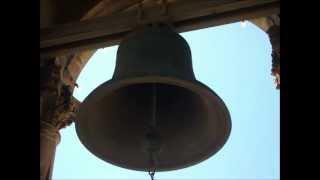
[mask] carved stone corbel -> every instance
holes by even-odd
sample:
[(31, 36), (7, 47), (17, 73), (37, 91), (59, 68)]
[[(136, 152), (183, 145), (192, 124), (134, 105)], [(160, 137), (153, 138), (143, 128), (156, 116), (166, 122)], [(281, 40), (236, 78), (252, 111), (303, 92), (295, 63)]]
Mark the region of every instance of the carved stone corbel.
[(74, 115), (77, 108), (77, 103), (73, 100), (72, 93), (72, 87), (64, 82), (61, 78), (62, 71), (64, 70), (65, 64), (63, 60), (49, 59), (42, 59), (40, 62), (40, 180), (50, 180), (52, 175), (52, 171), (55, 153), (56, 146), (60, 141), (60, 137), (59, 130), (71, 124), (74, 118)]
[[(271, 46), (272, 44), (272, 66), (271, 73), (275, 78), (276, 89), (280, 89), (280, 22), (278, 24), (274, 23), (267, 31), (266, 33), (269, 35)], [(280, 18), (278, 18), (279, 20), (280, 21)]]
[(256, 25), (268, 34), (272, 48), (272, 55), (271, 53), (272, 59), (272, 64), (271, 73), (275, 78), (276, 89), (280, 89), (280, 14), (273, 14), (275, 15), (253, 19), (249, 20)]

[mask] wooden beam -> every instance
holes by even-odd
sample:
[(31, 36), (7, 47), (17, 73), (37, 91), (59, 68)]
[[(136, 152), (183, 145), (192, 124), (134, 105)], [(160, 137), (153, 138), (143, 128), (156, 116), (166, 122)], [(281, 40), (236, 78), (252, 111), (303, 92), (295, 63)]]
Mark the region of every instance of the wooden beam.
[[(85, 50), (101, 48), (118, 44), (124, 36), (138, 25), (137, 13), (136, 9), (111, 16), (82, 21), (40, 30), (40, 56), (56, 56), (71, 53), (79, 52)], [(275, 14), (280, 12), (280, 0), (185, 0), (170, 4), (168, 8), (170, 19), (176, 28), (178, 32), (184, 32), (209, 27), (235, 22), (242, 20), (255, 18)], [(162, 13), (162, 9), (158, 7), (152, 7), (144, 9), (143, 18), (143, 23), (148, 23), (158, 21), (162, 21), (166, 18)]]
[(100, 0), (102, 1), (98, 4), (87, 13), (81, 20), (85, 20), (98, 17), (107, 16), (113, 13), (116, 13), (126, 9), (134, 5), (143, 1), (144, 0)]

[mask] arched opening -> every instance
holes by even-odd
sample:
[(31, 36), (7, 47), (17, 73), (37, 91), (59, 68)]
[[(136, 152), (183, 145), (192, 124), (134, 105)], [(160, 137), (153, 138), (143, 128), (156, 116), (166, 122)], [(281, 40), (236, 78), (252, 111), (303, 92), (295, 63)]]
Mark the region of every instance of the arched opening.
[[(198, 179), (232, 178), (247, 179), (279, 178), (279, 93), (274, 87), (270, 74), (271, 64), (271, 46), (267, 34), (256, 26), (250, 23), (242, 27), (239, 22), (226, 25), (189, 32), (182, 34), (189, 44), (192, 52), (194, 72), (198, 80), (203, 82), (215, 91), (225, 102), (231, 113), (233, 128), (230, 138), (221, 151), (206, 161), (192, 167), (175, 171), (157, 173), (156, 178), (161, 179), (185, 179), (189, 178)], [(60, 131), (63, 137), (57, 149), (53, 179), (81, 178), (94, 179), (100, 178), (107, 179), (137, 179), (148, 178), (146, 173), (133, 171), (116, 167), (97, 158), (84, 148), (75, 134), (74, 125)], [(79, 88), (75, 88), (74, 95), (80, 102), (97, 86), (111, 78), (114, 70), (117, 46), (98, 50), (83, 69), (77, 81)]]

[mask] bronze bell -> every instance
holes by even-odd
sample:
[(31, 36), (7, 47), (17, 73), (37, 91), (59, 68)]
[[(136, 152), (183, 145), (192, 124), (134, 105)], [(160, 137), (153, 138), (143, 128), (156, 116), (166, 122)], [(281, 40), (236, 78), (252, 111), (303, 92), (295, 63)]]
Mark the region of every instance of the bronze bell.
[(222, 148), (229, 136), (231, 128), (231, 121), (229, 113), (223, 101), (211, 90), (205, 85), (195, 79), (192, 66), (191, 52), (186, 40), (167, 26), (152, 26), (134, 32), (120, 43), (117, 54), (116, 67), (112, 79), (99, 86), (83, 101), (77, 115), (76, 128), (77, 135), (86, 148), (102, 160), (121, 167), (134, 170), (148, 171), (152, 167), (159, 171), (175, 170), (196, 164), (210, 157)]

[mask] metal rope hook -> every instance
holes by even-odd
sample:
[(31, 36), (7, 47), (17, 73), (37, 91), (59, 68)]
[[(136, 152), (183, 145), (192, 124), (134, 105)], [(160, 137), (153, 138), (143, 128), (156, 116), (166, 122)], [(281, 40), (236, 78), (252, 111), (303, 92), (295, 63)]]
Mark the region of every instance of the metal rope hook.
[(148, 172), (151, 178), (151, 180), (154, 180), (155, 170), (149, 170)]
[(150, 160), (149, 158), (150, 162), (150, 169), (148, 171), (149, 176), (150, 174), (151, 180), (154, 180), (154, 176), (155, 174), (157, 161), (156, 156), (156, 151), (158, 150), (152, 151), (152, 150), (148, 153), (150, 153), (150, 158), (149, 156)]
[(150, 168), (148, 171), (149, 176), (150, 174), (151, 180), (154, 180), (155, 170), (156, 172), (157, 158), (157, 154), (160, 150), (160, 140), (159, 135), (156, 129), (156, 120), (157, 100), (157, 85), (158, 84), (154, 83), (152, 85), (152, 117), (149, 123), (149, 131), (146, 136), (148, 144), (147, 150), (149, 157)]
[(163, 15), (168, 16), (168, 4), (167, 0), (161, 0), (161, 4), (163, 9), (163, 13), (162, 11)]
[(153, 26), (159, 24), (166, 24), (170, 26), (173, 26), (172, 19), (170, 15), (169, 14), (169, 4), (167, 0), (154, 0), (158, 5), (160, 4), (161, 11), (160, 12), (160, 16), (164, 16), (158, 20), (154, 21), (156, 22), (148, 22), (148, 18), (143, 16), (145, 16), (145, 13), (143, 7), (143, 1), (139, 2), (137, 5), (137, 25), (138, 27), (143, 25), (145, 24), (149, 24), (147, 25)]
[(156, 169), (156, 159), (155, 152), (150, 152), (150, 169), (148, 171), (149, 176), (150, 174), (151, 180), (154, 180), (154, 177)]

